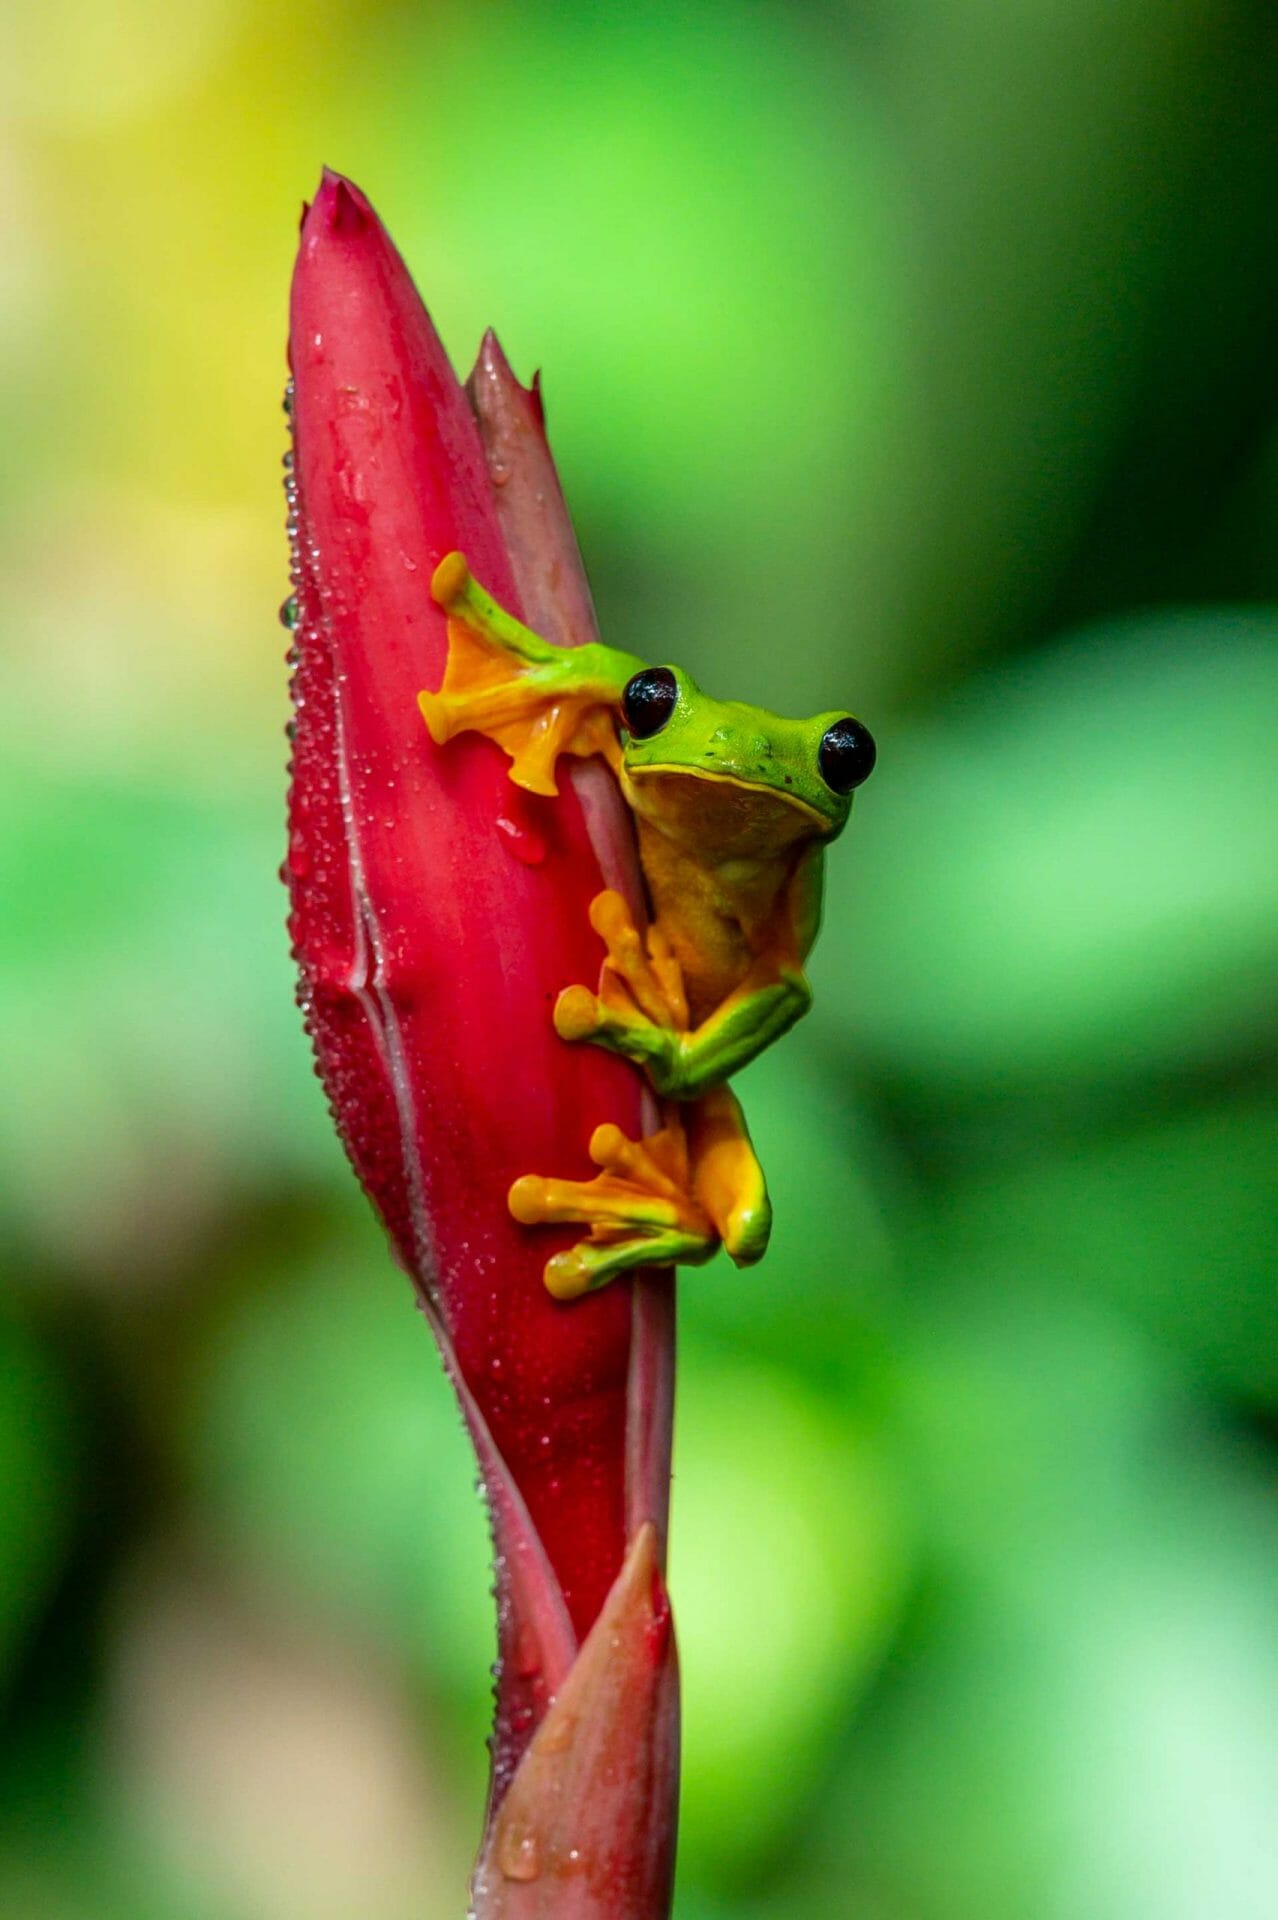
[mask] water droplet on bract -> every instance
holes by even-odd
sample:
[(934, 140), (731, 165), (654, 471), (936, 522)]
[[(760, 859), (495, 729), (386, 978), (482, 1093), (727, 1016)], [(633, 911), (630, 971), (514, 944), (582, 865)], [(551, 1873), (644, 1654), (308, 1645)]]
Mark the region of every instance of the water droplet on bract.
[(539, 1644), (535, 1633), (527, 1622), (521, 1622), (516, 1631), (512, 1653), (512, 1665), (515, 1673), (523, 1680), (530, 1680), (541, 1673), (541, 1658)]
[(281, 624), (287, 629), (291, 631), (296, 627), (298, 616), (298, 603), (295, 595), (289, 595), (280, 605), (278, 616)]
[(507, 851), (522, 864), (531, 867), (539, 866), (546, 859), (547, 849), (545, 841), (539, 833), (502, 814), (495, 822), (496, 828)]
[(524, 1882), (537, 1878), (541, 1871), (540, 1852), (536, 1833), (513, 1821), (502, 1833), (498, 1848), (498, 1864), (501, 1871), (508, 1879)]
[(508, 463), (499, 460), (493, 462), (490, 468), (490, 475), (494, 486), (501, 488), (507, 484), (511, 476), (511, 469)]
[(297, 879), (303, 879), (310, 870), (311, 862), (310, 855), (300, 835), (295, 832), (290, 838), (287, 859), (288, 872)]

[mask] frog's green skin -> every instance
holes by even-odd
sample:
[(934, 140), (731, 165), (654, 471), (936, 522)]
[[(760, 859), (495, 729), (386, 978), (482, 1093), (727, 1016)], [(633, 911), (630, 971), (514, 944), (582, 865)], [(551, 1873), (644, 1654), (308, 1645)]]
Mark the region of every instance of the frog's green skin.
[(833, 794), (817, 771), (821, 739), (837, 713), (799, 723), (744, 704), (712, 700), (684, 672), (672, 668), (678, 689), (674, 712), (659, 733), (644, 739), (622, 737), (619, 779), (623, 795), (635, 815), (641, 862), (656, 928), (666, 938), (683, 974), (690, 1020), (687, 1033), (600, 1032), (646, 1067), (659, 1093), (678, 1099), (692, 1098), (725, 1081), (792, 1025), (809, 1008), (811, 995), (802, 970), (820, 922), (825, 845), (847, 821), (851, 797)]
[[(653, 1196), (675, 1176), (635, 1168), (611, 1139), (594, 1156), (606, 1172), (588, 1186), (528, 1178), (511, 1191), (518, 1218), (580, 1218), (611, 1243), (596, 1259), (591, 1242), (572, 1252), (582, 1270), (547, 1278), (554, 1292), (573, 1294), (641, 1261), (706, 1258), (720, 1235), (739, 1261), (759, 1257), (771, 1220), (761, 1176), (727, 1080), (805, 1013), (812, 998), (802, 969), (820, 922), (824, 848), (845, 826), (853, 796), (833, 793), (818, 769), (820, 743), (838, 712), (796, 722), (744, 704), (713, 700), (675, 668), (676, 704), (661, 729), (642, 739), (626, 733), (621, 712), (622, 690), (645, 663), (601, 644), (561, 649), (533, 634), (498, 607), (468, 573), (461, 555), (450, 555), (437, 571), (431, 590), (450, 615), (450, 655), (443, 689), (420, 700), (437, 743), (469, 728), (486, 732), (512, 754), (511, 779), (535, 792), (555, 792), (554, 765), (559, 753), (605, 754), (635, 819), (652, 924), (641, 937), (618, 894), (599, 895), (590, 915), (608, 950), (598, 992), (577, 985), (560, 994), (554, 1021), (563, 1038), (605, 1045), (643, 1066), (658, 1094), (679, 1102), (710, 1101), (690, 1122), (691, 1158), (686, 1183), (701, 1208), (701, 1220), (652, 1218)], [(643, 1186), (647, 1210), (615, 1212), (614, 1188)], [(601, 1227), (597, 1188), (608, 1187), (609, 1228)], [(618, 1244), (619, 1220), (630, 1230)]]

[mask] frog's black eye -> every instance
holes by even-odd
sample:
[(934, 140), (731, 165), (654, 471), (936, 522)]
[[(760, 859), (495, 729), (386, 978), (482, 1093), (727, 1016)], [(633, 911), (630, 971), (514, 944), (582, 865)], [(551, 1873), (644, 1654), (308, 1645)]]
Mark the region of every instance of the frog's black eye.
[(821, 775), (833, 792), (840, 795), (847, 794), (865, 781), (873, 770), (876, 759), (876, 748), (874, 740), (868, 729), (857, 720), (849, 717), (836, 721), (826, 731), (819, 747), (818, 762)]
[(633, 737), (641, 740), (653, 736), (665, 726), (675, 708), (678, 690), (675, 674), (667, 667), (656, 667), (643, 670), (628, 680), (621, 697), (622, 711), (626, 726)]

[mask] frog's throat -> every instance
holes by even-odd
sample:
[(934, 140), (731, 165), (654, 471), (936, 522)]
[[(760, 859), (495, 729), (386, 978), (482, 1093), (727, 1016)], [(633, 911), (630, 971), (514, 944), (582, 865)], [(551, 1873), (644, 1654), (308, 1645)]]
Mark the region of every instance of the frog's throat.
[(832, 834), (837, 830), (828, 817), (788, 790), (765, 782), (748, 780), (736, 775), (673, 763), (654, 763), (636, 767), (623, 765), (620, 776), (623, 792), (650, 776), (671, 775), (735, 787), (740, 790), (774, 797), (784, 802), (821, 829), (823, 834)]

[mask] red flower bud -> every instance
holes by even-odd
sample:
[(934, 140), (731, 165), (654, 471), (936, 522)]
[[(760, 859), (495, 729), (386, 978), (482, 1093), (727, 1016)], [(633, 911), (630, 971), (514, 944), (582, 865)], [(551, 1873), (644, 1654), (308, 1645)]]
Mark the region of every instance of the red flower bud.
[[(592, 637), (594, 616), (542, 429), (538, 399), (517, 384), (490, 335), (468, 392), (459, 385), (405, 268), (365, 197), (328, 172), (303, 221), (291, 300), (294, 737), (287, 865), (301, 1003), (339, 1132), (436, 1331), (474, 1439), (490, 1501), (497, 1561), (499, 1656), (489, 1841), (475, 1891), (481, 1913), (541, 1913), (557, 1866), (593, 1904), (554, 1905), (555, 1914), (664, 1914), (672, 1855), (675, 1718), (673, 1649), (659, 1567), (668, 1476), (673, 1321), (669, 1276), (621, 1281), (568, 1305), (554, 1301), (542, 1281), (545, 1262), (573, 1231), (518, 1226), (506, 1206), (511, 1182), (532, 1170), (588, 1179), (587, 1139), (602, 1120), (639, 1133), (644, 1092), (633, 1068), (596, 1048), (565, 1046), (549, 1017), (560, 989), (595, 977), (601, 953), (586, 910), (605, 883), (638, 895), (628, 822), (608, 771), (583, 763), (549, 800), (516, 789), (499, 748), (473, 733), (441, 749), (428, 738), (416, 697), (443, 680), (446, 618), (429, 593), (435, 565), (455, 548), (508, 610), (563, 644)], [(528, 1745), (555, 1695), (596, 1716), (603, 1772), (572, 1742)], [(611, 1656), (572, 1663), (607, 1600)], [(582, 1845), (572, 1845), (561, 1792), (570, 1761)], [(518, 1845), (498, 1823), (508, 1791), (521, 1821)]]

